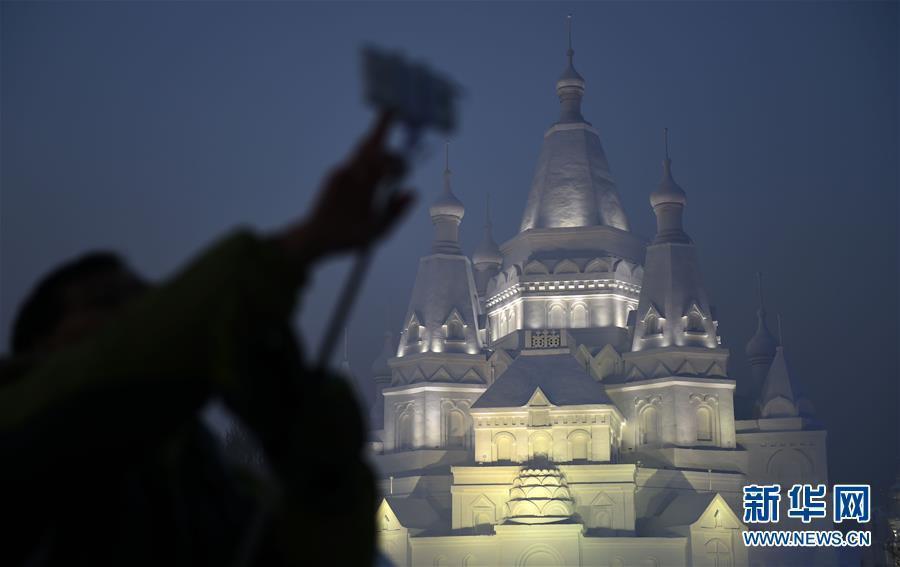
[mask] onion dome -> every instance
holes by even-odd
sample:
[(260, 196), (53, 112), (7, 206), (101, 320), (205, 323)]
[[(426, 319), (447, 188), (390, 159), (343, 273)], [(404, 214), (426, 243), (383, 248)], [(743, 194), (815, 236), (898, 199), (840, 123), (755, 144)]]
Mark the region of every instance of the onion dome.
[(433, 202), (430, 208), (430, 214), (433, 220), (437, 217), (444, 216), (454, 217), (459, 220), (463, 218), (465, 211), (464, 205), (452, 192), (450, 180), (451, 174), (449, 167), (449, 143), (447, 146), (447, 156), (445, 164), (443, 190)]
[(507, 521), (511, 523), (526, 524), (546, 524), (568, 520), (574, 515), (575, 506), (565, 478), (556, 466), (546, 463), (540, 468), (522, 468), (513, 483), (507, 505)]
[(483, 265), (500, 265), (503, 261), (503, 256), (498, 245), (494, 240), (492, 233), (492, 225), (490, 215), (489, 202), (486, 207), (486, 220), (484, 228), (484, 234), (482, 239), (474, 251), (472, 258), (473, 262), (476, 266)]
[(429, 211), (435, 231), (432, 249), (434, 253), (460, 254), (459, 239), (459, 227), (465, 212), (464, 206), (452, 192), (450, 181), (451, 172), (449, 166), (449, 143), (447, 143), (443, 190), (432, 204)]
[(762, 291), (762, 274), (757, 272), (759, 307), (757, 311), (757, 328), (755, 333), (748, 342), (745, 349), (745, 353), (752, 363), (759, 361), (765, 363), (767, 367), (774, 358), (778, 342), (767, 327), (766, 318), (766, 311), (764, 305)]
[(585, 122), (581, 112), (581, 103), (585, 90), (585, 82), (583, 78), (574, 68), (574, 51), (572, 47), (572, 18), (570, 14), (567, 19), (568, 31), (568, 48), (567, 53), (568, 63), (556, 85), (556, 91), (561, 103), (560, 123), (577, 122)]
[(687, 201), (686, 194), (673, 178), (671, 171), (671, 159), (667, 156), (663, 163), (663, 176), (656, 190), (650, 194), (650, 200), (651, 204), (654, 208), (662, 204), (672, 203), (684, 206)]
[(683, 231), (683, 211), (687, 201), (686, 193), (675, 181), (671, 172), (671, 161), (668, 150), (668, 129), (664, 129), (665, 143), (665, 158), (663, 162), (663, 176), (656, 190), (651, 193), (650, 202), (657, 219), (657, 233), (653, 244), (666, 243), (675, 243), (684, 244), (691, 243), (691, 238)]
[(774, 358), (778, 344), (777, 340), (772, 335), (767, 326), (766, 321), (766, 311), (761, 306), (757, 312), (757, 328), (755, 333), (748, 342), (745, 350), (746, 354), (749, 359), (762, 358), (766, 358), (770, 361)]
[(777, 340), (773, 337), (767, 327), (765, 310), (761, 308), (757, 312), (757, 329), (754, 335), (747, 343), (745, 351), (749, 359), (760, 357), (772, 359), (775, 355), (778, 344)]
[(465, 211), (464, 205), (459, 201), (449, 188), (449, 181), (445, 185), (445, 189), (432, 204), (429, 210), (431, 217), (448, 216), (454, 217), (460, 220), (463, 218)]

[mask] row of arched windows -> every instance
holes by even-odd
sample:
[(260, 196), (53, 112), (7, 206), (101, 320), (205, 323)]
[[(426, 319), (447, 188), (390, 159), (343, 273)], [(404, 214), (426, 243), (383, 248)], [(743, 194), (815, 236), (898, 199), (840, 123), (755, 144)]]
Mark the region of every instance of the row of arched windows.
[[(442, 409), (442, 441), (444, 446), (454, 448), (463, 448), (470, 446), (471, 430), (470, 420), (464, 409), (452, 403), (444, 403)], [(415, 430), (414, 421), (415, 411), (412, 403), (400, 408), (397, 414), (395, 425), (395, 448), (399, 451), (415, 449)]]
[[(697, 306), (693, 306), (684, 318), (684, 332), (687, 333), (699, 334), (706, 333), (706, 329), (704, 321), (704, 317)], [(652, 337), (663, 333), (664, 320), (653, 308), (645, 315), (644, 322), (644, 336)]]
[[(586, 430), (577, 430), (568, 434), (567, 439), (568, 461), (587, 461), (591, 459), (591, 436)], [(516, 462), (518, 458), (516, 437), (511, 433), (506, 431), (495, 434), (493, 442), (495, 460), (499, 462)], [(554, 459), (553, 450), (553, 442), (551, 436), (545, 432), (535, 432), (529, 438), (528, 459), (537, 458)]]
[(577, 303), (571, 307), (567, 315), (566, 308), (560, 304), (554, 304), (549, 307), (547, 318), (547, 327), (552, 329), (571, 328), (584, 328), (589, 326), (589, 313), (586, 305), (582, 303)]
[[(659, 408), (654, 404), (647, 404), (639, 411), (639, 445), (652, 445), (657, 444), (661, 441)], [(716, 422), (714, 409), (705, 403), (695, 409), (696, 441), (701, 442), (716, 442)]]

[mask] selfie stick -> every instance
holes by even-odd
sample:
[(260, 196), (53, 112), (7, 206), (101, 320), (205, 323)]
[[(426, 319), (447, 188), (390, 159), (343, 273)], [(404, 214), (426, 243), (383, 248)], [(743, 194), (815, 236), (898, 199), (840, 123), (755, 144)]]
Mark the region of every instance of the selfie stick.
[[(329, 324), (319, 351), (316, 367), (322, 371), (326, 368), (331, 358), (334, 348), (345, 325), (350, 312), (361, 287), (371, 261), (372, 253), (372, 244), (368, 244), (358, 252), (350, 273), (347, 278), (342, 288), (334, 314)], [(386, 214), (386, 205), (390, 202), (390, 198), (398, 189), (403, 177), (386, 180), (376, 190), (374, 207), (379, 215)], [(403, 153), (406, 162), (411, 159), (420, 137), (420, 128), (407, 124), (405, 149)]]

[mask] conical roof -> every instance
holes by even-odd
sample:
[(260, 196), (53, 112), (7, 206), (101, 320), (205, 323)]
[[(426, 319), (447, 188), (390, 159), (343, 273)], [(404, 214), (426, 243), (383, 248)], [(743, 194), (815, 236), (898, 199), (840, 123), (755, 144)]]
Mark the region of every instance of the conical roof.
[(434, 200), (429, 210), (431, 217), (448, 216), (461, 220), (465, 213), (465, 208), (461, 201), (456, 197), (452, 190), (450, 180), (451, 172), (448, 166), (444, 172), (444, 182), (443, 189)]
[(656, 190), (651, 193), (650, 198), (651, 206), (654, 207), (666, 203), (671, 203), (685, 205), (687, 201), (686, 193), (677, 183), (674, 179), (671, 170), (671, 160), (667, 156), (663, 163), (663, 176)]
[(767, 326), (766, 319), (766, 312), (763, 297), (762, 273), (757, 271), (757, 286), (759, 305), (757, 312), (757, 328), (755, 333), (748, 342), (746, 346), (745, 352), (748, 358), (751, 362), (758, 361), (764, 363), (772, 360), (774, 356), (779, 343), (771, 333)]
[(599, 135), (581, 114), (581, 103), (584, 92), (584, 80), (574, 67), (573, 60), (574, 51), (569, 45), (567, 65), (555, 87), (560, 101), (560, 119), (545, 134), (522, 222), (521, 231), (533, 229), (598, 226), (608, 226), (629, 231), (629, 224), (620, 200)]
[(767, 327), (765, 310), (761, 307), (757, 312), (757, 327), (756, 331), (747, 344), (745, 350), (747, 357), (751, 359), (758, 358), (774, 358), (778, 343)]
[(799, 414), (788, 368), (783, 347), (777, 346), (776, 353), (763, 386), (760, 401), (760, 413), (762, 417), (793, 417)]
[(492, 233), (492, 226), (489, 205), (486, 208), (486, 220), (482, 239), (474, 250), (472, 257), (473, 264), (477, 265), (482, 264), (501, 264), (503, 261), (503, 255), (498, 245), (494, 240)]

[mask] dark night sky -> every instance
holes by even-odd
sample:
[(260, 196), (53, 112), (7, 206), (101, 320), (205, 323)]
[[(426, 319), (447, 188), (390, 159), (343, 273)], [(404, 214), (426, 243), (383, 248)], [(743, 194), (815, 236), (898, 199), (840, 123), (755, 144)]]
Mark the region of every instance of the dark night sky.
[[(496, 239), (503, 242), (517, 231), (543, 132), (557, 117), (554, 83), (564, 64), (564, 14), (575, 13), (576, 66), (587, 81), (584, 115), (598, 128), (634, 230), (649, 237), (655, 228), (647, 197), (660, 178), (661, 128), (670, 127), (675, 176), (689, 194), (686, 228), (697, 242), (706, 281), (732, 353), (732, 373), (738, 380), (747, 372), (742, 350), (755, 325), (754, 271), (765, 272), (770, 313), (783, 313), (787, 353), (796, 379), (808, 393), (829, 430), (832, 481), (890, 482), (896, 472), (898, 437), (898, 3), (456, 3), (67, 3), (2, 3), (2, 138), (0, 340), (5, 346), (14, 309), (36, 277), (57, 262), (87, 249), (112, 248), (127, 255), (139, 271), (153, 278), (164, 277), (218, 235), (240, 224), (271, 230), (302, 214), (325, 169), (343, 156), (371, 117), (360, 98), (358, 47), (365, 41), (402, 48), (449, 72), (466, 88), (461, 127), (450, 152), (456, 193), (469, 209), (461, 231), (469, 252), (480, 239), (485, 192), (492, 195)], [(352, 319), (352, 363), (368, 389), (368, 366), (379, 350), (385, 325), (398, 330), (420, 256), (428, 250), (431, 232), (426, 203), (440, 187), (441, 159), (425, 161), (413, 178), (423, 197), (411, 217), (380, 250)], [(348, 264), (335, 261), (317, 272), (299, 321), (306, 338), (316, 344)]]

